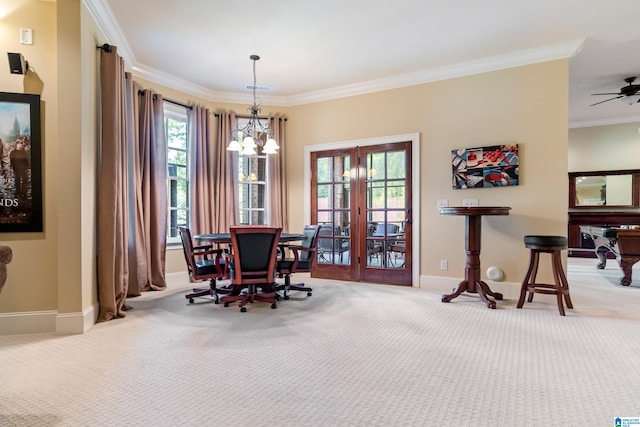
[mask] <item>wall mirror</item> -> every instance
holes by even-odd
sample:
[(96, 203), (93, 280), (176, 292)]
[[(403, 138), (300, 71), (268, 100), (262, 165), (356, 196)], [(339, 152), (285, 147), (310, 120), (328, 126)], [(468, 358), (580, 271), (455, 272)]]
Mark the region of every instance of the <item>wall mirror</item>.
[(640, 190), (639, 181), (640, 171), (636, 170), (619, 170), (613, 171), (573, 172), (569, 174), (569, 208), (575, 208), (620, 207), (638, 207), (640, 200), (639, 194)]

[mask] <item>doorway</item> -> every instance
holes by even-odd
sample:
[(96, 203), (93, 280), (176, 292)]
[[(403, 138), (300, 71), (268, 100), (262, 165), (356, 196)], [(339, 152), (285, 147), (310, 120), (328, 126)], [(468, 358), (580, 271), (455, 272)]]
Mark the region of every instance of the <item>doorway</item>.
[(413, 242), (414, 238), (413, 209), (413, 169), (412, 140), (341, 148), (310, 152), (310, 222), (320, 224), (317, 259), (312, 273), (313, 277), (392, 284), (409, 286), (413, 285)]

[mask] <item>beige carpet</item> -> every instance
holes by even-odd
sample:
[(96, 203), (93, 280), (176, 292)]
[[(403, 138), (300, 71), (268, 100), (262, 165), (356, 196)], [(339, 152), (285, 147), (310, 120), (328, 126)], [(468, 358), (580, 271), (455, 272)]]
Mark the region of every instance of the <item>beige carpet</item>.
[(538, 295), (520, 311), (513, 300), (499, 301), (497, 310), (489, 310), (474, 296), (462, 296), (447, 305), (440, 302), (441, 295), (422, 290), (390, 286), (312, 280), (314, 295), (297, 294), (273, 311), (268, 304), (253, 304), (247, 313), (206, 302), (189, 305), (182, 295), (189, 285), (129, 300), (132, 310), (125, 319), (99, 324), (85, 335), (59, 337), (47, 334), (0, 336), (0, 426), (492, 426), (614, 426), (614, 417), (640, 416), (640, 274), (631, 288), (616, 285), (620, 274), (613, 261), (605, 271), (596, 271), (593, 260), (572, 260), (568, 271), (575, 309), (560, 318), (553, 296)]

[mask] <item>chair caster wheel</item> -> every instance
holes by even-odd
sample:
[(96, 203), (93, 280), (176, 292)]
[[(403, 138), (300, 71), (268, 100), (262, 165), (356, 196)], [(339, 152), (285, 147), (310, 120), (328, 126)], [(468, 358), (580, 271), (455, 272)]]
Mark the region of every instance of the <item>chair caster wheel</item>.
[(277, 308), (277, 304), (276, 303), (272, 303), (271, 307), (272, 309), (276, 309)]
[(225, 306), (223, 307), (228, 307), (229, 305), (228, 301), (227, 303), (226, 301), (223, 305)]
[(189, 298), (189, 303), (192, 304), (194, 303), (194, 299), (193, 298)]
[(241, 307), (240, 310), (240, 312), (245, 312), (247, 311), (246, 307)]
[(288, 296), (289, 295), (285, 296), (284, 297), (285, 300), (289, 300), (291, 298)]
[(312, 296), (312, 292), (308, 292), (307, 295), (307, 296), (311, 297), (309, 296)]

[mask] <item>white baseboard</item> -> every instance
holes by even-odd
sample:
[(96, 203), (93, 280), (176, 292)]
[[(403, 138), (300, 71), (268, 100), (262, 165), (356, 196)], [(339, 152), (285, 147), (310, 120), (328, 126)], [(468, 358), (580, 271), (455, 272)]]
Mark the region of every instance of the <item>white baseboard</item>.
[(34, 311), (34, 312), (0, 313), (0, 334), (4, 335), (17, 334), (22, 334), (55, 332), (57, 311)]
[[(428, 276), (424, 275), (420, 277), (420, 288), (444, 294), (448, 294), (457, 288), (462, 278), (457, 278), (434, 276)], [(504, 299), (515, 300), (519, 299), (521, 283), (517, 282), (497, 282), (486, 280), (486, 282), (492, 291), (502, 293)]]
[(49, 311), (20, 312), (16, 313), (4, 313), (0, 314), (0, 335), (43, 333), (54, 333), (58, 335), (82, 334), (88, 331), (95, 323), (97, 319), (97, 304), (89, 307), (82, 312), (68, 313), (59, 313), (53, 310)]
[[(22, 312), (8, 313), (0, 313), (0, 335), (43, 333), (54, 333), (57, 335), (62, 335), (83, 334), (90, 330), (97, 321), (99, 310), (99, 306), (97, 302), (86, 308), (83, 312), (65, 313), (59, 313), (55, 310), (47, 311)], [(187, 271), (167, 274), (166, 279), (167, 285), (182, 285), (189, 282), (189, 277)]]
[(85, 333), (93, 327), (97, 320), (99, 307), (97, 303), (85, 309), (82, 313), (68, 313), (58, 314), (56, 317), (56, 329), (55, 331), (57, 335), (64, 335), (81, 334)]

